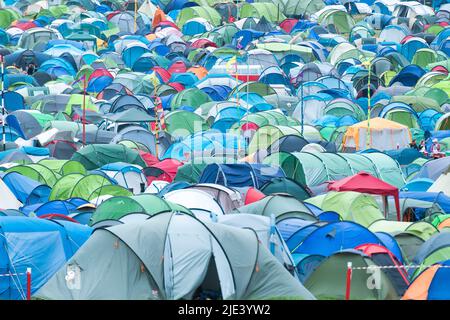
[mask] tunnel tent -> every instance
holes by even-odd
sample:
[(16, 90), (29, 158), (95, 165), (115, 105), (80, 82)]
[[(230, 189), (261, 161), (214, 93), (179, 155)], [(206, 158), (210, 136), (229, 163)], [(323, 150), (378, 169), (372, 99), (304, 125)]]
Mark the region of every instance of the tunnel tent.
[(319, 153), (297, 152), (289, 153), (282, 152), (278, 153), (274, 153), (263, 160), (263, 163), (274, 164), (279, 165), (284, 171), (287, 177), (292, 179), (297, 182), (307, 185), (308, 187), (321, 185), (327, 181), (334, 180), (353, 175), (361, 171), (365, 171), (386, 182), (399, 188), (404, 187), (405, 181), (402, 172), (397, 162), (387, 155), (382, 153), (369, 153), (361, 154), (339, 153)]

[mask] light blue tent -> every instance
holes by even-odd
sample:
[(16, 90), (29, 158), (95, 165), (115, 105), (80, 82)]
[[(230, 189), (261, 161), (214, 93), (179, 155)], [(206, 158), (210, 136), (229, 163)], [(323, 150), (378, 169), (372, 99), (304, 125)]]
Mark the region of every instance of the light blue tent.
[(38, 218), (18, 217), (0, 217), (0, 241), (1, 245), (0, 254), (0, 274), (13, 273), (11, 277), (0, 277), (0, 299), (26, 299), (26, 278), (25, 273), (27, 268), (31, 268), (32, 276), (31, 290), (32, 294), (42, 287), (66, 262), (83, 244), (89, 237), (91, 233), (91, 228), (86, 226), (62, 221), (57, 222)]

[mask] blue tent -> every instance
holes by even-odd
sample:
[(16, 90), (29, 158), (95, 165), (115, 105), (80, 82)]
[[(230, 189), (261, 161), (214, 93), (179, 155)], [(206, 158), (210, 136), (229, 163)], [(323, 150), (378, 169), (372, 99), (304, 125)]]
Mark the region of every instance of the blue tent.
[(390, 81), (389, 86), (392, 86), (394, 83), (399, 82), (403, 85), (412, 87), (416, 85), (417, 81), (426, 73), (422, 68), (416, 65), (409, 65), (405, 67)]
[(328, 256), (336, 252), (346, 249), (353, 249), (359, 245), (371, 243), (374, 244), (381, 244), (381, 242), (377, 236), (366, 228), (354, 222), (345, 221), (330, 223), (317, 229), (310, 234), (292, 250), (292, 253), (311, 254), (316, 254), (324, 256)]
[(244, 187), (249, 186), (259, 188), (272, 179), (276, 177), (285, 177), (285, 175), (281, 168), (273, 166), (262, 164), (238, 163), (240, 164), (209, 164), (204, 170), (200, 178), (199, 183), (214, 183), (232, 187)]
[[(309, 226), (317, 226), (314, 221), (305, 220), (297, 218), (287, 218), (277, 222), (277, 227), (283, 239), (286, 241), (293, 235), (300, 230)], [(307, 205), (307, 202), (303, 204)]]
[(24, 299), (26, 295), (26, 278), (24, 274), (28, 267), (32, 269), (31, 293), (33, 294), (43, 286), (55, 272), (59, 270), (66, 262), (90, 236), (92, 228), (74, 223), (24, 217), (0, 217), (0, 241), (1, 245), (0, 256), (0, 274), (12, 273), (17, 275), (6, 277), (0, 277), (0, 299)]
[(401, 190), (403, 191), (407, 191), (414, 192), (414, 191), (425, 192), (430, 188), (434, 181), (430, 179), (425, 178), (421, 178), (419, 179), (415, 179), (407, 183)]
[(57, 214), (68, 215), (75, 211), (79, 206), (87, 203), (87, 201), (80, 199), (71, 199), (63, 201), (61, 200), (54, 200), (49, 202), (30, 205), (20, 208), (26, 215), (30, 215), (32, 213), (37, 216), (41, 216), (47, 214)]
[(0, 161), (4, 159), (6, 157), (14, 153), (19, 152), (25, 155), (37, 156), (41, 156), (46, 157), (44, 156), (49, 156), (49, 151), (47, 148), (35, 147), (22, 147), (18, 149), (12, 149), (0, 152)]
[(403, 257), (401, 249), (397, 242), (393, 236), (387, 233), (383, 232), (376, 232), (375, 235), (379, 238), (382, 243), (383, 247), (384, 246), (396, 256), (399, 261), (403, 263)]
[(443, 209), (445, 213), (450, 213), (450, 197), (446, 196), (444, 193), (424, 192), (400, 192), (400, 198), (409, 198), (426, 201), (436, 203)]
[(415, 177), (415, 179), (420, 178), (428, 178), (432, 180), (436, 180), (441, 174), (447, 171), (450, 167), (450, 157), (445, 157), (443, 158), (429, 161), (424, 164), (421, 169)]
[(25, 205), (47, 202), (51, 192), (51, 188), (34, 180), (20, 174), (16, 172), (11, 172), (2, 176), (3, 181), (13, 193), (17, 199)]

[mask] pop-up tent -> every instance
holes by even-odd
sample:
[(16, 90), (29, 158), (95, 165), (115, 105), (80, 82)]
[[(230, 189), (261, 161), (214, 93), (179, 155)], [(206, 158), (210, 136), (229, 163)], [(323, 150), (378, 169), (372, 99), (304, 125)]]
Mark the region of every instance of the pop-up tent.
[(366, 172), (362, 171), (357, 174), (334, 182), (330, 184), (327, 189), (337, 191), (352, 191), (370, 194), (381, 195), (384, 197), (385, 211), (385, 215), (387, 211), (387, 197), (390, 196), (394, 197), (395, 201), (395, 205), (397, 213), (397, 220), (400, 221), (399, 189), (398, 188), (383, 181), (373, 176)]

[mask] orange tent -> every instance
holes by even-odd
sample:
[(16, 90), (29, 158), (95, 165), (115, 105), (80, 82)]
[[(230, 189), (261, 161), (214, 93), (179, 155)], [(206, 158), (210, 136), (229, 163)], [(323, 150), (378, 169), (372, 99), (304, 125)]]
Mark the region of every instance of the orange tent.
[(157, 8), (154, 15), (152, 22), (152, 28), (154, 28), (160, 23), (164, 21), (167, 21), (165, 14), (158, 6)]
[(195, 66), (188, 69), (187, 72), (190, 72), (196, 75), (198, 79), (201, 79), (205, 77), (208, 73), (208, 71), (203, 67), (199, 66)]

